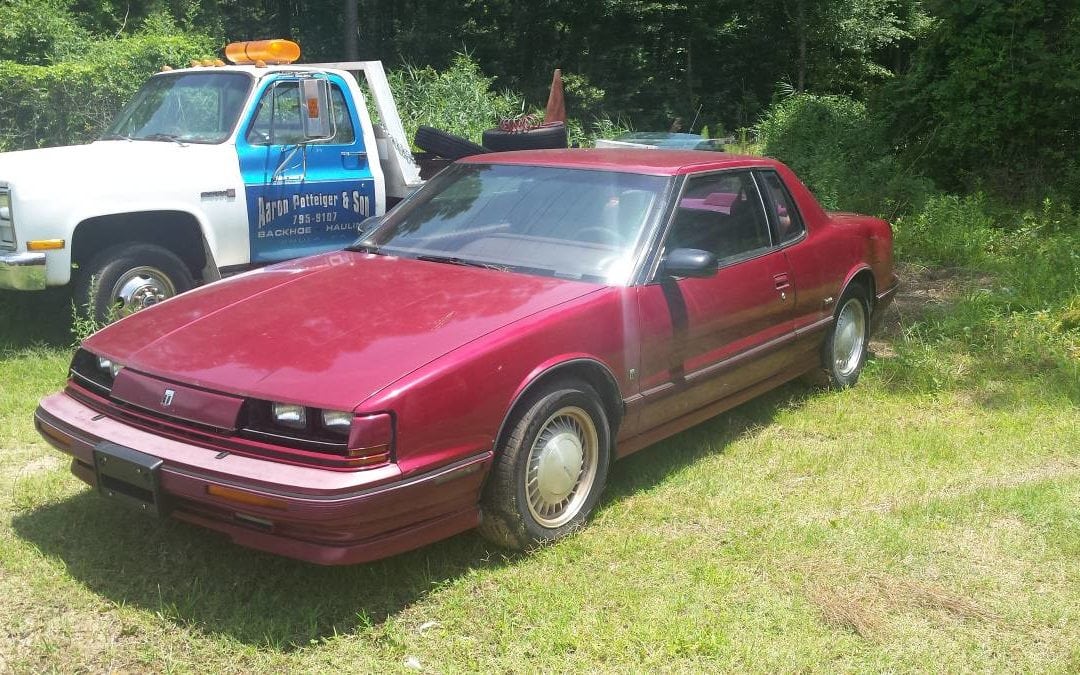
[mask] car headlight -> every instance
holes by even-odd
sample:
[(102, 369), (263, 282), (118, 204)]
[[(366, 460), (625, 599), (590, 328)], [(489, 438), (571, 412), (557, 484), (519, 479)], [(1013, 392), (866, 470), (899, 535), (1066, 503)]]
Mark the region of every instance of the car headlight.
[(124, 366), (109, 359), (98, 356), (98, 367), (103, 373), (108, 374), (113, 380)]
[(100, 394), (109, 395), (113, 386), (115, 378), (119, 373), (123, 366), (113, 360), (96, 355), (80, 347), (75, 353), (69, 371), (71, 378), (82, 386)]
[(282, 446), (334, 455), (346, 466), (360, 468), (379, 466), (391, 461), (395, 436), (393, 416), (386, 413), (358, 415), (350, 411), (317, 408), (294, 403), (248, 399), (241, 417), (241, 433), (249, 438)]
[(353, 421), (354, 416), (351, 412), (345, 411), (322, 410), (321, 413), (321, 421), (322, 427), (328, 431), (340, 434), (347, 437)]
[(292, 429), (306, 429), (307, 425), (307, 421), (306, 408), (301, 405), (275, 402), (272, 405), (272, 410), (273, 420), (275, 424)]
[(10, 193), (5, 191), (0, 193), (0, 220), (11, 221), (11, 202)]

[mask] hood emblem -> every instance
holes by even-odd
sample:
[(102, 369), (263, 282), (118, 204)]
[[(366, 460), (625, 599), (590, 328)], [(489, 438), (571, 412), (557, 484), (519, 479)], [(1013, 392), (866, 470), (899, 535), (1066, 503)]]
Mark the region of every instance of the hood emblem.
[(175, 391), (171, 389), (165, 389), (161, 403), (162, 407), (169, 407), (172, 403), (175, 395)]

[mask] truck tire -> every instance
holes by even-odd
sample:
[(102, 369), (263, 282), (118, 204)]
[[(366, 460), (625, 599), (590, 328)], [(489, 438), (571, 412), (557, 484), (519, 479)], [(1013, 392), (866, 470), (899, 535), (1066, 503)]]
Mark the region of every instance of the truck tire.
[(156, 245), (141, 243), (128, 243), (109, 247), (95, 254), (86, 265), (81, 267), (76, 278), (75, 297), (77, 305), (84, 314), (102, 324), (112, 321), (191, 289), (194, 285), (193, 275), (183, 261), (169, 250)]
[(483, 132), (483, 146), (492, 151), (502, 151), (544, 149), (559, 149), (568, 147), (568, 138), (566, 126), (562, 124), (548, 126), (544, 126), (520, 132), (509, 132), (498, 129), (490, 129)]
[(414, 139), (415, 145), (421, 149), (443, 158), (454, 160), (473, 155), (487, 153), (487, 149), (466, 139), (429, 126), (419, 126)]

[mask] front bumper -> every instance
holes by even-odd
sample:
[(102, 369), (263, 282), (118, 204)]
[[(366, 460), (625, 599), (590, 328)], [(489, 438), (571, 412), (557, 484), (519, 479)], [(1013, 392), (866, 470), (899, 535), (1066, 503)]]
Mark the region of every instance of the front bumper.
[(0, 289), (17, 290), (43, 290), (46, 286), (46, 257), (44, 253), (37, 253), (26, 252), (22, 253), (6, 253), (0, 254)]
[[(489, 450), (419, 475), (403, 478), (394, 465), (366, 471), (334, 471), (222, 453), (155, 435), (103, 416), (63, 393), (44, 398), (35, 414), (35, 427), (50, 444), (73, 457), (71, 472), (86, 483), (96, 486), (93, 452), (104, 441), (162, 458), (159, 486), (171, 517), (224, 533), (240, 545), (319, 564), (352, 564), (379, 559), (425, 545), (476, 526), (479, 522), (478, 497), (492, 454)], [(239, 503), (209, 494), (210, 485), (230, 488), (275, 501), (275, 507)]]

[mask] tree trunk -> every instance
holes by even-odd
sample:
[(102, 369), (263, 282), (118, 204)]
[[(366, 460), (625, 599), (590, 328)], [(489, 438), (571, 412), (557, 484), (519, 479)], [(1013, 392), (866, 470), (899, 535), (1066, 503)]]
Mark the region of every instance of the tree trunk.
[(805, 0), (799, 0), (797, 6), (798, 53), (797, 76), (797, 91), (802, 94), (805, 90), (805, 83), (807, 64), (807, 45), (806, 4)]
[(346, 61), (355, 61), (359, 60), (358, 30), (358, 4), (359, 0), (345, 0), (344, 25), (344, 48)]

